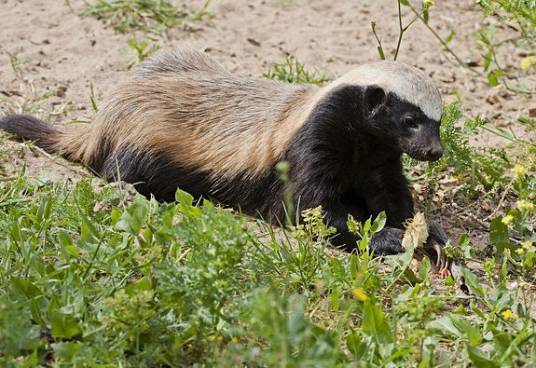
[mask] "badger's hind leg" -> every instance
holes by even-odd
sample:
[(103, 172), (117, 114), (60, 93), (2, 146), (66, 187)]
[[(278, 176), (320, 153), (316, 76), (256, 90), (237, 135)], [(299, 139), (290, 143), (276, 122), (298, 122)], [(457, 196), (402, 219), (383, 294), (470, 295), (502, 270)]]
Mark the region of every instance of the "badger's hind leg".
[(177, 188), (187, 191), (197, 198), (200, 198), (211, 189), (206, 174), (200, 171), (188, 169), (179, 165), (173, 161), (169, 159), (165, 153), (158, 153), (136, 149), (127, 148), (114, 151), (105, 161), (100, 172), (101, 176), (110, 181), (122, 181), (133, 184), (136, 190), (141, 194), (149, 198), (152, 194), (158, 201), (170, 202), (174, 201)]

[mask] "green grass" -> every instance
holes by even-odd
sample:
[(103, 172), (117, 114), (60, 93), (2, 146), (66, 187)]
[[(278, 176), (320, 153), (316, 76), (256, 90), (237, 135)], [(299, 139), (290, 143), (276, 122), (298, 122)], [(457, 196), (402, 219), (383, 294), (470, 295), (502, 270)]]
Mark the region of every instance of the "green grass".
[(206, 9), (210, 1), (206, 1), (204, 6), (199, 10), (192, 10), (183, 3), (179, 6), (168, 0), (96, 0), (89, 4), (84, 11), (85, 15), (93, 16), (104, 21), (104, 23), (110, 25), (119, 32), (125, 33), (131, 30), (141, 30), (147, 32), (159, 32), (168, 28), (184, 27), (190, 21), (200, 20), (209, 14)]
[(329, 79), (326, 75), (316, 71), (311, 71), (305, 67), (306, 66), (291, 56), (287, 56), (283, 62), (279, 64), (277, 63), (272, 65), (267, 72), (262, 75), (266, 78), (283, 81), (291, 83), (304, 83), (322, 85), (329, 81)]

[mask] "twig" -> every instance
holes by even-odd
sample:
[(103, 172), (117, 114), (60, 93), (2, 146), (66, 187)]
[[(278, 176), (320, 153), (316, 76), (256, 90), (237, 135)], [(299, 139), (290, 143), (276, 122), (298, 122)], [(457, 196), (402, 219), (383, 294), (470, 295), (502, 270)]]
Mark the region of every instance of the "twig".
[(401, 5), (401, 0), (397, 0), (398, 10), (399, 30), (399, 35), (398, 39), (395, 53), (394, 58), (395, 62), (397, 59), (398, 55), (401, 44), (402, 38), (404, 33), (404, 29), (402, 24)]
[(514, 143), (521, 143), (530, 146), (536, 146), (536, 143), (533, 143), (524, 139), (518, 137), (512, 134), (511, 136), (507, 135), (507, 134), (500, 130), (495, 128), (491, 128), (485, 125), (484, 125), (480, 128), (482, 129)]
[(376, 28), (376, 24), (373, 20), (371, 23), (371, 28), (374, 35), (378, 44), (378, 45), (377, 49), (380, 57), (380, 59), (385, 60), (385, 56), (382, 44), (380, 39), (376, 31), (375, 26)]

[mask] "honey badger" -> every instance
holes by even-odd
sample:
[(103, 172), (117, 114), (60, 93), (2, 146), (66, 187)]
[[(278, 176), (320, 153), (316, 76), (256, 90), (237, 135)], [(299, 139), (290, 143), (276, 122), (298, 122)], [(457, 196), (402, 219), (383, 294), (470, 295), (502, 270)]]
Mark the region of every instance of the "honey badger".
[(280, 160), (289, 162), (290, 187), (295, 208), (303, 209), (322, 206), (326, 222), (339, 232), (333, 242), (349, 249), (355, 247), (356, 236), (348, 231), (347, 220), (349, 214), (361, 222), (386, 210), (387, 226), (372, 238), (371, 249), (377, 254), (395, 254), (403, 251), (401, 244), (404, 222), (413, 215), (412, 197), (401, 165), (401, 154), (405, 153), (418, 160), (438, 160), (443, 152), (439, 132), (442, 106), (440, 93), (431, 80), (418, 70), (398, 62), (381, 61), (362, 65), (324, 87), (289, 84), (277, 81), (242, 79), (232, 75), (203, 53), (192, 51), (165, 52), (140, 65), (133, 77), (117, 89), (90, 125), (53, 126), (30, 116), (20, 115), (6, 116), (0, 120), (0, 128), (22, 139), (32, 140), (49, 153), (59, 153), (69, 160), (82, 163), (109, 181), (121, 180), (133, 183), (139, 192), (162, 201), (173, 201), (176, 189), (180, 188), (197, 197), (209, 198), (273, 222), (285, 221), (284, 200), (285, 184), (279, 180), (275, 167)]

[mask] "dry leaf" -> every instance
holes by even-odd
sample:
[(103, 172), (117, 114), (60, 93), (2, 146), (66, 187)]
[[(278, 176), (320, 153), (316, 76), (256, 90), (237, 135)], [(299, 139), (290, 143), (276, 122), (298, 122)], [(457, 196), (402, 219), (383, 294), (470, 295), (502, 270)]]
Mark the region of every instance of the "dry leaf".
[(415, 249), (423, 246), (426, 242), (428, 238), (428, 227), (423, 212), (419, 212), (415, 214), (413, 219), (408, 221), (406, 225), (406, 230), (402, 242), (403, 247), (407, 249), (411, 247)]

